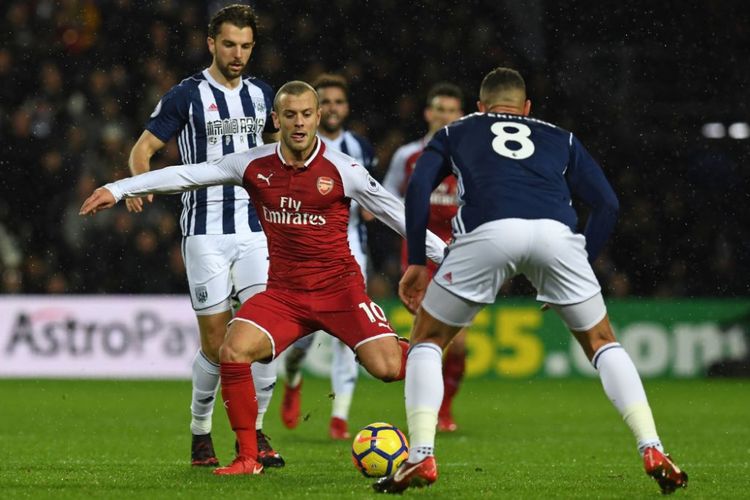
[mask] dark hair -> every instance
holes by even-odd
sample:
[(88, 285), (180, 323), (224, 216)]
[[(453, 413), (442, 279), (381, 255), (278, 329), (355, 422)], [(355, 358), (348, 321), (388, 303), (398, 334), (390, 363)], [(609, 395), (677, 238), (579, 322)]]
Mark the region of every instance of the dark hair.
[(319, 107), (319, 99), (316, 90), (311, 85), (306, 82), (297, 80), (286, 83), (279, 88), (275, 96), (273, 103), (273, 108), (277, 113), (279, 110), (279, 102), (282, 95), (287, 94), (297, 96), (304, 94), (306, 92), (312, 92), (315, 98), (316, 108)]
[(348, 85), (347, 81), (343, 76), (335, 74), (328, 73), (324, 73), (320, 75), (313, 81), (312, 86), (317, 90), (324, 88), (334, 87), (339, 88), (346, 94), (348, 94)]
[(434, 98), (439, 96), (457, 98), (461, 103), (462, 108), (464, 96), (462, 90), (457, 85), (446, 82), (441, 82), (432, 86), (428, 92), (426, 101), (426, 105), (430, 106)]
[(480, 101), (486, 104), (491, 97), (508, 90), (516, 89), (525, 92), (526, 90), (525, 81), (519, 72), (513, 69), (505, 67), (498, 67), (489, 72), (484, 78), (480, 87)]
[(208, 26), (208, 36), (214, 39), (218, 36), (223, 23), (229, 23), (241, 29), (249, 26), (252, 30), (254, 40), (257, 35), (257, 18), (254, 11), (249, 5), (237, 4), (233, 4), (220, 9), (211, 19)]

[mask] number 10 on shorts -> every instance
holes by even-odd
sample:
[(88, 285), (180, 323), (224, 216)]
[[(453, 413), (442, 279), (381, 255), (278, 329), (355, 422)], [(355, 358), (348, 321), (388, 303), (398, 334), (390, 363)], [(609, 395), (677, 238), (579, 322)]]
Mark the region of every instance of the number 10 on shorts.
[(371, 323), (378, 323), (378, 326), (388, 327), (388, 321), (384, 312), (382, 308), (377, 304), (371, 301), (370, 303), (362, 302), (358, 304), (358, 307), (364, 311), (368, 318)]

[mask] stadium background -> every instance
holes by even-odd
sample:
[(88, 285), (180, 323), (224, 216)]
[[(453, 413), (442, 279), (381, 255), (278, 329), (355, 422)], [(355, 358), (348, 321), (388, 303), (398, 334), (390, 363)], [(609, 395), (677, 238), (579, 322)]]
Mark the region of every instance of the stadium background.
[[(395, 148), (425, 133), (422, 112), (426, 90), (437, 81), (453, 81), (464, 89), (466, 113), (474, 110), (479, 81), (488, 70), (501, 64), (516, 67), (525, 75), (534, 115), (574, 131), (602, 165), (620, 198), (622, 210), (614, 235), (595, 267), (608, 298), (642, 303), (641, 313), (621, 318), (622, 326), (646, 321), (667, 331), (666, 355), (676, 350), (680, 318), (699, 330), (707, 320), (713, 326), (690, 345), (704, 365), (726, 356), (737, 357), (747, 351), (743, 338), (750, 266), (750, 226), (743, 219), (750, 209), (748, 162), (747, 54), (750, 47), (747, 7), (739, 1), (690, 6), (682, 2), (573, 3), (493, 1), (411, 3), (338, 1), (252, 2), (260, 19), (259, 37), (248, 71), (277, 87), (289, 79), (310, 80), (323, 71), (341, 72), (351, 81), (351, 128), (369, 137), (376, 147), (381, 179)], [(25, 332), (43, 337), (47, 329), (65, 331), (71, 328), (40, 320), (49, 300), (82, 296), (74, 311), (87, 310), (85, 296), (105, 294), (174, 294), (187, 302), (185, 278), (179, 248), (178, 197), (161, 197), (142, 214), (130, 216), (123, 206), (88, 219), (76, 215), (82, 200), (97, 186), (127, 174), (127, 155), (159, 98), (172, 84), (210, 64), (204, 33), (210, 14), (227, 2), (40, 0), (3, 2), (0, 35), (0, 169), (0, 283), (6, 319), (4, 353)], [(404, 317), (393, 295), (399, 275), (399, 239), (377, 222), (368, 225), (372, 258), (370, 293), (398, 318)], [(502, 339), (495, 309), (486, 333), (496, 341), (497, 357), (520, 346)], [(502, 297), (530, 297), (530, 286), (518, 278), (502, 290)], [(532, 320), (523, 327), (545, 340), (554, 317)], [(154, 167), (178, 163), (177, 149), (173, 141), (153, 162)], [(9, 300), (27, 297), (23, 304), (38, 304), (26, 325), (19, 309), (9, 309)], [(64, 350), (64, 340), (26, 341), (29, 347)], [(77, 312), (79, 325), (105, 321)], [(693, 298), (711, 299), (716, 307), (696, 308)], [(665, 299), (671, 314), (655, 320)], [(122, 332), (113, 344), (126, 345), (130, 337)], [(673, 362), (656, 375), (675, 372)], [(401, 329), (408, 331), (408, 319), (398, 320)], [(689, 374), (702, 375), (702, 365)]]

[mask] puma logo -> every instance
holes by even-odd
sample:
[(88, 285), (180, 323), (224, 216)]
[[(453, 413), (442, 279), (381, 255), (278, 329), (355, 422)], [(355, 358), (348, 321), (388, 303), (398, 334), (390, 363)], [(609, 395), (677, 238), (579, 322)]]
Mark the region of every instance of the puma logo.
[(264, 174), (258, 173), (257, 176), (257, 178), (262, 180), (265, 181), (270, 187), (270, 177), (274, 174), (272, 173), (271, 173), (267, 176), (262, 175)]

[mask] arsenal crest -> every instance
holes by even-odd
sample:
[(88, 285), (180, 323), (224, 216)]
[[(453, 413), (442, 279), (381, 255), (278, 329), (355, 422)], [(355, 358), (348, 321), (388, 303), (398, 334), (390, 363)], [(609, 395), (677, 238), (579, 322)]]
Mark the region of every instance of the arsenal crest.
[(329, 177), (317, 177), (317, 189), (321, 195), (326, 195), (331, 192), (334, 186), (334, 181)]

